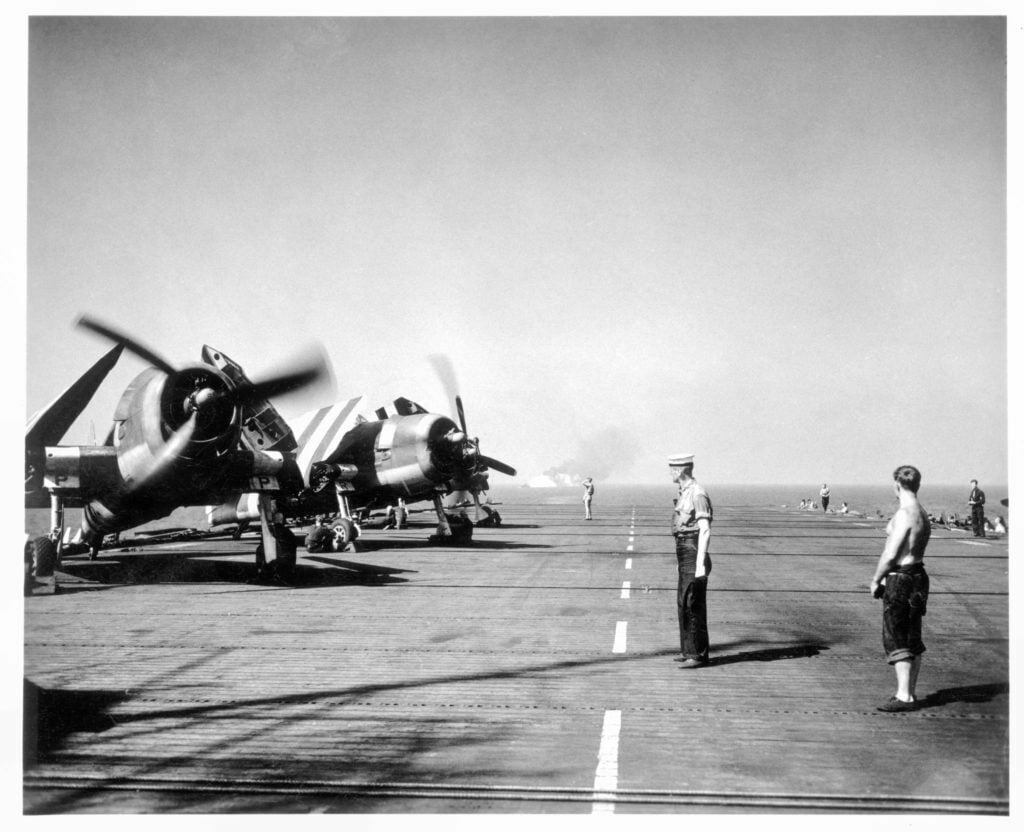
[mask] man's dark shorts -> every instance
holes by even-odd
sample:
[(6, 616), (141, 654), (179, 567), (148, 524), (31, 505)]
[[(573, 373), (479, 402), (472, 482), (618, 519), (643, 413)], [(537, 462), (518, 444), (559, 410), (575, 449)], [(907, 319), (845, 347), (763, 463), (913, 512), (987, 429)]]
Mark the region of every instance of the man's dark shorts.
[(886, 574), (883, 601), (883, 644), (889, 664), (910, 659), (926, 651), (921, 637), (922, 619), (925, 614), (929, 588), (929, 579), (923, 564), (917, 563)]

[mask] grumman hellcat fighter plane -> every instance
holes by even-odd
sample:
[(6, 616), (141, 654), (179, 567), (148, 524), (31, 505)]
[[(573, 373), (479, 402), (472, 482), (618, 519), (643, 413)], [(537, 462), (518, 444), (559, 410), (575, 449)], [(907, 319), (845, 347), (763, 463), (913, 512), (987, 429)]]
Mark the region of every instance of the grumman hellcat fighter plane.
[[(466, 543), (471, 539), (473, 524), (459, 515), (448, 515), (443, 508), (443, 496), (457, 492), (469, 492), (480, 510), (479, 494), (488, 489), (489, 468), (515, 477), (515, 468), (480, 453), (479, 440), (469, 437), (461, 397), (454, 396), (460, 424), (446, 416), (430, 412), (406, 398), (396, 399), (391, 407), (376, 409), (371, 420), (361, 413), (362, 396), (326, 407), (293, 420), (292, 427), (275, 437), (263, 436), (256, 427), (243, 426), (242, 440), (248, 448), (265, 447), (272, 439), (296, 448), (297, 466), (307, 486), (298, 496), (281, 499), (281, 510), (289, 517), (306, 518), (318, 515), (339, 515), (332, 529), (335, 549), (343, 548), (358, 537), (357, 516), (372, 509), (422, 500), (432, 501), (438, 518), (438, 533), (430, 538), (434, 542)], [(249, 522), (258, 516), (258, 495), (246, 493), (207, 510), (210, 526)], [(226, 375), (243, 383), (246, 376), (240, 366), (220, 351), (204, 345), (202, 357)], [(267, 422), (279, 427), (285, 424), (276, 411), (264, 414)]]
[[(26, 560), (31, 553), (37, 576), (51, 575), (63, 543), (64, 507), (83, 507), (80, 537), (95, 557), (104, 537), (162, 517), (179, 507), (215, 503), (243, 490), (254, 493), (263, 538), (255, 554), (262, 573), (287, 577), (295, 562), (296, 543), (277, 506), (282, 496), (304, 487), (295, 459), (267, 414), (274, 411), (266, 399), (300, 389), (328, 372), (322, 356), (259, 384), (234, 377), (205, 363), (175, 367), (129, 337), (84, 317), (78, 324), (118, 344), (66, 391), (31, 419), (26, 430), (26, 508), (51, 507), (51, 536), (33, 539), (27, 547)], [(104, 445), (67, 446), (59, 444), (125, 349), (152, 363), (129, 384), (116, 409), (111, 430)], [(243, 425), (256, 425), (275, 441), (263, 448), (238, 448)]]

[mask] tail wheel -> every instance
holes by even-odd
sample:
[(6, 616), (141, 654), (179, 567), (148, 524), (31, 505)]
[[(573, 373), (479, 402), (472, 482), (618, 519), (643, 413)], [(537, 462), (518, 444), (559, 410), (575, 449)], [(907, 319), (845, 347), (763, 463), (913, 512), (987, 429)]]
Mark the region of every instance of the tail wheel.
[[(48, 537), (43, 536), (35, 538), (30, 542), (32, 571), (36, 577), (48, 577), (53, 575), (57, 560), (57, 551), (54, 542)], [(26, 562), (29, 558), (29, 552), (26, 550)]]
[(335, 543), (336, 551), (341, 551), (358, 537), (358, 529), (350, 519), (346, 518), (341, 518), (334, 524), (333, 529), (335, 533)]

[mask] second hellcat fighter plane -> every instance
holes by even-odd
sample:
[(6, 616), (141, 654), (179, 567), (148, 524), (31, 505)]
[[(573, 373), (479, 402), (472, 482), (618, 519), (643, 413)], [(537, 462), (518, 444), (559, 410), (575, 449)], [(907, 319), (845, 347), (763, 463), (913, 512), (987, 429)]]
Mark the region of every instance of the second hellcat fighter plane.
[[(479, 494), (488, 489), (488, 472), (492, 469), (514, 477), (515, 468), (481, 453), (478, 439), (469, 437), (461, 397), (455, 396), (459, 424), (447, 416), (430, 412), (406, 398), (397, 398), (390, 407), (378, 408), (369, 419), (362, 410), (363, 397), (325, 407), (295, 419), (290, 428), (272, 406), (243, 423), (241, 440), (251, 451), (269, 447), (293, 450), (306, 487), (298, 495), (283, 498), (279, 503), (286, 516), (308, 518), (317, 515), (339, 515), (332, 529), (337, 547), (344, 547), (358, 536), (357, 516), (371, 509), (422, 500), (432, 501), (438, 518), (438, 532), (431, 540), (461, 543), (471, 540), (472, 523), (462, 516), (445, 513), (442, 498), (451, 493), (468, 492), (479, 507)], [(221, 504), (207, 508), (211, 525), (242, 523), (258, 518), (258, 495), (245, 492)], [(204, 345), (202, 358), (230, 378), (244, 384), (245, 374), (241, 367), (223, 352)]]

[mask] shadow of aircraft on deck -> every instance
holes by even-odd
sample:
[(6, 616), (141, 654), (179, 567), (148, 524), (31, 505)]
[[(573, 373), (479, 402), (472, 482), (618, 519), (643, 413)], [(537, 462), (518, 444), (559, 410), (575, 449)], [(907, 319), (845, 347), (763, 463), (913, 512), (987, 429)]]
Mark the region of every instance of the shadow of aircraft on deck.
[(457, 553), (487, 550), (546, 549), (553, 548), (548, 544), (526, 543), (514, 543), (498, 540), (486, 540), (475, 537), (469, 545), (459, 546), (444, 543), (440, 544), (433, 544), (424, 539), (380, 540), (371, 540), (361, 537), (357, 543), (361, 551), (372, 552), (409, 549), (424, 550), (451, 551)]
[[(388, 567), (361, 563), (318, 555), (307, 555), (304, 560), (317, 562), (352, 572), (364, 577), (366, 580), (359, 583), (371, 583), (394, 582), (388, 580), (392, 575), (417, 573), (417, 570)], [(397, 582), (404, 582), (404, 579), (397, 579)]]
[[(253, 563), (237, 560), (225, 560), (223, 555), (189, 552), (159, 552), (137, 553), (108, 551), (98, 561), (64, 560), (58, 570), (75, 578), (98, 582), (87, 587), (91, 592), (105, 587), (99, 585), (174, 583), (256, 583), (257, 571)], [(326, 586), (375, 585), (406, 582), (399, 574), (415, 571), (400, 568), (321, 558), (300, 556), (293, 578), (287, 585), (275, 585), (276, 588), (301, 588)], [(60, 584), (61, 594), (85, 591), (85, 585)], [(323, 562), (328, 568), (310, 566), (302, 562), (307, 559)]]
[[(676, 656), (679, 650), (670, 647), (624, 655), (603, 655), (547, 661), (525, 661), (518, 666), (431, 675), (265, 696), (211, 700), (201, 690), (183, 694), (176, 686), (165, 689), (170, 698), (164, 701), (149, 699), (144, 710), (119, 709), (116, 718), (106, 712), (116, 704), (148, 693), (143, 689), (128, 695), (112, 691), (38, 691), (40, 695), (64, 705), (38, 709), (36, 732), (47, 739), (34, 763), (57, 753), (72, 733), (100, 733), (116, 727), (136, 738), (151, 731), (155, 741), (166, 741), (168, 718), (187, 728), (192, 719), (202, 723), (214, 741), (204, 750), (215, 761), (228, 746), (259, 745), (265, 734), (270, 745), (275, 732), (291, 724), (323, 719), (326, 712), (336, 721), (344, 706), (378, 696), (468, 682), (503, 680), (541, 680), (568, 673), (599, 671), (603, 668)], [(420, 758), (451, 746), (453, 739), (444, 731), (441, 739), (421, 729), (428, 721), (447, 726), (451, 717), (390, 717), (377, 712), (381, 735), (370, 762), (354, 751), (343, 758), (347, 779), (356, 779), (361, 772), (372, 783), (389, 778), (395, 782), (421, 779)], [(829, 648), (825, 644), (804, 642), (781, 647), (753, 650), (715, 658), (711, 667), (742, 661), (771, 661), (812, 656)], [(95, 781), (92, 793), (122, 787), (132, 779), (170, 770), (185, 758), (156, 758), (139, 760), (136, 771)], [(26, 811), (26, 815), (74, 811), (91, 793), (72, 791), (48, 796)], [(499, 742), (503, 726), (485, 713), (473, 718), (474, 730), (462, 743)], [(282, 762), (284, 777), (322, 778), (322, 758), (307, 759), (301, 756)], [(281, 714), (279, 720), (260, 720), (242, 742), (226, 728), (220, 736), (216, 725), (238, 724), (241, 717), (256, 715), (268, 708)], [(296, 811), (294, 797), (252, 795), (247, 810)], [(373, 811), (384, 798), (363, 794), (347, 806)], [(251, 760), (235, 753), (229, 760), (231, 767), (257, 767), (263, 763), (257, 751)], [(382, 775), (380, 753), (386, 748), (392, 767)], [(390, 747), (407, 735), (418, 739), (415, 746)], [(323, 794), (324, 803), (338, 804), (341, 795)], [(106, 753), (100, 743), (93, 748), (98, 760)], [(451, 771), (449, 777), (456, 780), (465, 776), (465, 772)], [(201, 795), (196, 795), (192, 806), (201, 807)], [(752, 642), (735, 641), (729, 647)], [(30, 728), (26, 711), (26, 737)], [(362, 714), (348, 718), (363, 719)]]
[(128, 698), (126, 691), (102, 690), (50, 690), (42, 688), (24, 678), (23, 765), (28, 768), (35, 764), (39, 759), (60, 746), (66, 737), (77, 732), (97, 733), (108, 730), (116, 724), (107, 711), (111, 706)]

